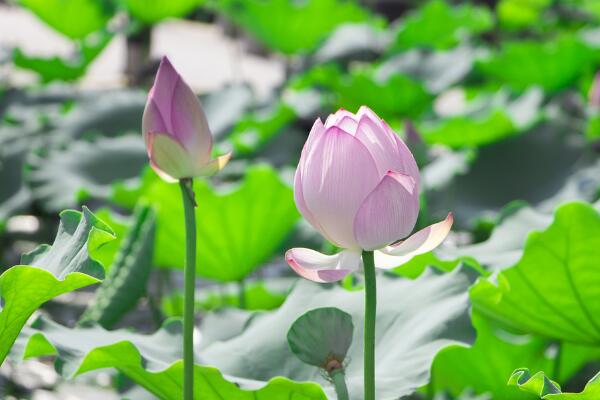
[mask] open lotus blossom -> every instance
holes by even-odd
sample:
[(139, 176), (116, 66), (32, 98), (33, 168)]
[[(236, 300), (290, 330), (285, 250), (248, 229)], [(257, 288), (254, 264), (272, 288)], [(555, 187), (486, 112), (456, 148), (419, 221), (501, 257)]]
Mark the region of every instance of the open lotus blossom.
[(208, 123), (198, 98), (183, 80), (167, 58), (163, 56), (156, 76), (154, 84), (149, 93), (143, 116), (142, 127), (150, 163), (159, 176), (170, 183), (183, 178), (212, 175), (223, 167), (229, 161), (230, 153), (211, 160), (212, 142), (212, 137)]
[(325, 255), (311, 249), (295, 248), (286, 252), (286, 261), (300, 275), (315, 282), (331, 282), (339, 280), (362, 267), (361, 252), (375, 250), (375, 266), (381, 268), (391, 268), (399, 266), (417, 255), (430, 251), (439, 245), (449, 233), (453, 220), (451, 213), (442, 221), (427, 227), (409, 236), (413, 230), (419, 213), (419, 171), (413, 156), (405, 144), (382, 119), (366, 106), (362, 106), (356, 114), (341, 109), (329, 116), (324, 125), (319, 118), (314, 124), (302, 152), (295, 176), (294, 187), (295, 202), (303, 217), (328, 240), (344, 250), (334, 255)]

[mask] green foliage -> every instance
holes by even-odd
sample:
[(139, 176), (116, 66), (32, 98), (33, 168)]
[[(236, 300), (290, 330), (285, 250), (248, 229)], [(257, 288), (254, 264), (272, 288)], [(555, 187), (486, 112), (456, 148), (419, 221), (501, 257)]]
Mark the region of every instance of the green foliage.
[(251, 35), (271, 49), (281, 52), (287, 55), (311, 52), (337, 26), (345, 22), (361, 22), (372, 18), (367, 11), (351, 0), (307, 0), (302, 2), (291, 0), (221, 0), (213, 3), (215, 9), (248, 31)]
[(518, 336), (498, 329), (488, 320), (475, 313), (472, 317), (473, 324), (477, 330), (477, 338), (472, 348), (456, 347), (451, 347), (442, 351), (437, 355), (432, 368), (434, 378), (433, 382), (436, 390), (447, 390), (454, 395), (458, 395), (467, 388), (472, 388), (477, 393), (490, 393), (494, 399), (532, 399), (530, 395), (518, 392), (517, 388), (506, 386), (506, 376), (512, 372), (516, 364), (529, 366), (536, 369), (552, 370), (552, 359), (547, 358), (548, 341), (538, 337)]
[[(219, 192), (203, 181), (196, 182), (195, 189), (198, 206), (196, 210), (198, 243), (197, 275), (223, 282), (241, 280), (269, 259), (273, 253), (292, 230), (299, 216), (293, 201), (293, 194), (291, 188), (281, 180), (275, 171), (270, 167), (264, 165), (249, 168), (243, 181), (239, 187)], [(155, 177), (150, 177), (146, 183), (141, 199), (154, 207), (157, 213), (157, 230), (154, 254), (154, 262), (156, 266), (183, 268), (184, 250), (181, 245), (184, 238), (184, 231), (181, 225), (183, 218), (183, 210), (181, 204), (181, 195), (176, 185), (170, 185)]]
[(391, 49), (397, 51), (409, 48), (420, 47), (444, 49), (456, 46), (465, 36), (474, 35), (491, 30), (494, 22), (491, 12), (487, 8), (467, 4), (452, 6), (444, 0), (430, 0), (419, 9), (404, 19), (400, 25)]
[(74, 81), (82, 77), (85, 73), (88, 67), (104, 49), (112, 39), (113, 35), (103, 30), (88, 36), (77, 43), (78, 47), (76, 52), (68, 60), (57, 56), (47, 58), (43, 57), (30, 56), (26, 54), (17, 47), (13, 53), (13, 62), (17, 67), (35, 72), (40, 78), (43, 83), (48, 83), (54, 81)]
[(136, 181), (139, 174), (147, 162), (147, 156), (141, 136), (126, 135), (121, 137), (111, 138), (100, 137), (93, 141), (82, 140), (74, 141), (64, 148), (44, 149), (39, 156), (29, 156), (29, 168), (27, 179), (34, 198), (39, 201), (46, 210), (54, 211), (73, 206), (77, 203), (92, 198), (105, 198), (112, 185), (118, 181)]
[(519, 387), (522, 391), (536, 395), (541, 399), (548, 400), (596, 400), (600, 395), (600, 373), (589, 381), (581, 393), (563, 393), (559, 385), (555, 382), (551, 380), (541, 371), (532, 376), (527, 368), (521, 368), (514, 371), (509, 380), (508, 385)]
[(480, 62), (479, 66), (483, 74), (490, 78), (507, 84), (517, 90), (525, 90), (532, 85), (538, 85), (548, 92), (556, 92), (564, 89), (573, 84), (582, 77), (593, 72), (594, 54), (591, 48), (576, 37), (570, 36), (565, 36), (544, 42), (538, 42), (530, 40), (524, 40), (516, 42), (504, 42), (500, 51), (486, 60)]
[(79, 322), (83, 324), (95, 322), (108, 329), (116, 323), (129, 311), (134, 308), (138, 301), (146, 292), (146, 284), (151, 272), (155, 229), (155, 216), (153, 210), (148, 206), (140, 205), (133, 215), (131, 225), (125, 234), (120, 247), (105, 279), (97, 290), (94, 299), (81, 317)]
[(599, 297), (597, 292), (600, 287), (600, 272), (596, 266), (597, 251), (600, 246), (600, 215), (592, 206), (582, 203), (571, 203), (558, 208), (553, 222), (545, 231), (533, 233), (528, 237), (522, 258), (514, 267), (503, 271), (497, 276), (497, 284), (486, 279), (479, 282), (471, 289), (471, 296), (477, 309), (517, 329), (564, 341), (592, 345), (600, 345)]
[(30, 10), (52, 28), (72, 39), (82, 39), (91, 33), (99, 30), (104, 27), (106, 23), (114, 11), (114, 3), (109, 0), (19, 0), (19, 3)]
[[(466, 290), (470, 284), (470, 276), (463, 271), (457, 270), (450, 273), (436, 275), (430, 271), (423, 274), (416, 281), (378, 276), (377, 345), (377, 397), (383, 399), (399, 398), (412, 393), (427, 383), (431, 362), (438, 351), (450, 345), (472, 340), (470, 325), (466, 322), (469, 306)], [(286, 337), (288, 329), (295, 320), (309, 310), (320, 307), (336, 307), (351, 315), (355, 329), (354, 334), (354, 344), (362, 343), (362, 329), (364, 318), (364, 294), (362, 290), (348, 291), (338, 286), (329, 287), (312, 283), (303, 280), (298, 282), (283, 305), (277, 310), (256, 315), (242, 333), (227, 340), (216, 341), (203, 349), (202, 354), (206, 362), (219, 368), (223, 373), (242, 378), (265, 381), (281, 374), (298, 381), (310, 380), (323, 383), (328, 393), (333, 393), (332, 387), (324, 381), (317, 368), (303, 363), (292, 354), (288, 347)], [(363, 379), (362, 362), (362, 346), (356, 345), (349, 348), (346, 376), (351, 398), (360, 397)]]
[(90, 256), (98, 248), (115, 237), (112, 230), (84, 207), (83, 212), (65, 211), (61, 213), (61, 221), (53, 246), (42, 245), (30, 253), (23, 255), (20, 265), (10, 268), (0, 275), (0, 292), (5, 301), (0, 313), (0, 365), (5, 358), (21, 330), (34, 311), (47, 301), (61, 294), (100, 282), (104, 275), (104, 267)]
[[(183, 374), (183, 362), (180, 358), (181, 326), (180, 321), (167, 321), (160, 330), (151, 335), (143, 335), (123, 330), (107, 331), (99, 327), (69, 329), (53, 322), (42, 319), (36, 322), (37, 330), (30, 332), (24, 353), (31, 357), (57, 355), (61, 362), (63, 375), (71, 377), (87, 372), (105, 368), (115, 368), (157, 397), (162, 400), (178, 400), (182, 398)], [(196, 364), (194, 372), (196, 381), (194, 397), (211, 400), (232, 399), (286, 400), (292, 398), (302, 400), (326, 400), (322, 390), (316, 383), (296, 383), (284, 378), (275, 378), (258, 390), (243, 390), (233, 383), (226, 380), (216, 368)]]
[(149, 24), (153, 24), (170, 17), (182, 17), (194, 10), (195, 8), (204, 3), (204, 0), (171, 0), (167, 1), (159, 0), (123, 0), (128, 11), (132, 16), (145, 23)]
[(530, 28), (541, 21), (543, 11), (553, 2), (550, 0), (500, 0), (496, 6), (496, 11), (500, 24), (509, 29)]

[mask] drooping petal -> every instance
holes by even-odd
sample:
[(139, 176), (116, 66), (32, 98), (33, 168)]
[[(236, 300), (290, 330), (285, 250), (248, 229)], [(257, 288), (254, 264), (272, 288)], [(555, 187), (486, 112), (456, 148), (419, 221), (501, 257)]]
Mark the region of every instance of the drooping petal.
[(205, 115), (198, 98), (187, 84), (183, 80), (179, 80), (175, 88), (173, 96), (171, 116), (171, 123), (175, 136), (182, 145), (196, 156), (199, 163), (206, 163), (210, 158), (212, 147), (212, 135)]
[(214, 159), (210, 160), (208, 163), (197, 166), (195, 172), (193, 176), (198, 177), (204, 177), (213, 175), (219, 171), (224, 168), (224, 167), (229, 161), (232, 155), (232, 151), (223, 155), (219, 156)]
[(377, 186), (367, 197), (360, 207), (354, 221), (354, 237), (363, 250), (372, 250), (379, 249), (393, 242), (410, 234), (414, 227), (419, 213), (419, 199), (415, 181), (411, 176), (391, 171), (385, 175)]
[(194, 176), (194, 168), (189, 155), (186, 150), (175, 139), (168, 135), (160, 133), (147, 132), (145, 135), (151, 166), (161, 177), (169, 182), (173, 182), (179, 179)]
[(310, 280), (321, 283), (338, 281), (342, 279), (350, 273), (359, 269), (361, 264), (361, 253), (349, 250), (345, 250), (334, 255), (326, 255), (310, 249), (304, 248), (294, 248), (287, 251), (285, 256), (286, 260), (292, 269), (301, 276)]
[(450, 231), (453, 221), (453, 216), (450, 212), (445, 220), (429, 226), (417, 232), (405, 240), (393, 245), (385, 247), (375, 254), (375, 263), (377, 267), (386, 269), (396, 267), (405, 263), (415, 256), (431, 251), (441, 244)]
[(314, 227), (324, 229), (323, 234), (336, 245), (343, 248), (359, 248), (354, 238), (353, 229), (354, 219), (359, 207), (367, 196), (379, 182), (379, 176), (373, 159), (363, 144), (353, 136), (336, 127), (331, 127), (324, 132), (306, 156), (304, 172), (301, 177), (303, 199), (306, 206), (320, 225)]

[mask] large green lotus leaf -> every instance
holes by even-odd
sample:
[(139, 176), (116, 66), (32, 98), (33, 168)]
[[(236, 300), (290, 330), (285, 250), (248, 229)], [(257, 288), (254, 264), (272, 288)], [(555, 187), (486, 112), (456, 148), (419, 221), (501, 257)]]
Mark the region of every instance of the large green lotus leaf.
[(576, 37), (565, 36), (558, 39), (542, 43), (531, 41), (508, 42), (504, 43), (501, 50), (486, 60), (482, 60), (479, 64), (480, 70), (488, 77), (507, 84), (517, 90), (525, 90), (532, 85), (537, 85), (549, 92), (556, 92), (573, 84), (583, 76), (591, 74), (593, 70), (594, 58), (594, 51)]
[(551, 0), (500, 0), (496, 6), (496, 11), (500, 24), (504, 27), (511, 29), (531, 28), (537, 26), (542, 22), (543, 12), (546, 9), (552, 4)]
[(104, 269), (102, 265), (90, 257), (90, 253), (115, 237), (110, 228), (84, 207), (82, 212), (69, 210), (61, 212), (61, 220), (53, 246), (41, 245), (30, 253), (23, 255), (21, 264), (8, 269), (0, 275), (0, 293), (4, 301), (0, 314), (0, 365), (5, 358), (24, 325), (35, 310), (47, 301), (61, 294), (99, 282), (104, 277)]
[(521, 368), (514, 371), (509, 380), (508, 385), (514, 386), (543, 400), (595, 400), (600, 398), (600, 373), (589, 381), (582, 392), (578, 393), (568, 393), (562, 392), (560, 386), (555, 382), (550, 379), (542, 371), (532, 375), (527, 368)]
[[(238, 187), (226, 191), (218, 192), (202, 180), (195, 183), (195, 190), (198, 206), (196, 210), (198, 243), (197, 250), (197, 272), (199, 276), (220, 281), (239, 281), (272, 257), (274, 252), (291, 231), (299, 217), (293, 199), (292, 189), (282, 181), (274, 170), (265, 164), (249, 168), (243, 181)], [(150, 203), (157, 210), (157, 229), (154, 262), (157, 266), (182, 268), (184, 259), (184, 246), (183, 211), (179, 187), (155, 178), (142, 195), (142, 199)]]
[(82, 77), (86, 72), (88, 67), (104, 49), (112, 39), (113, 35), (106, 31), (100, 31), (82, 40), (78, 45), (77, 51), (67, 59), (56, 56), (50, 57), (45, 57), (31, 56), (26, 54), (18, 48), (13, 51), (13, 61), (14, 65), (20, 68), (30, 70), (38, 74), (42, 82), (46, 83), (59, 80), (62, 81), (73, 81)]
[(30, 10), (40, 18), (44, 22), (57, 31), (73, 39), (81, 39), (105, 26), (108, 20), (112, 16), (114, 9), (114, 3), (104, 0), (19, 0), (19, 3)]
[(468, 388), (472, 388), (477, 394), (490, 393), (494, 399), (532, 399), (533, 396), (520, 392), (515, 388), (506, 386), (506, 376), (514, 370), (516, 365), (525, 365), (535, 369), (551, 370), (554, 361), (546, 356), (549, 345), (547, 340), (532, 336), (516, 335), (497, 329), (486, 319), (476, 313), (472, 316), (473, 324), (477, 331), (477, 338), (472, 348), (451, 347), (442, 351), (436, 356), (432, 369), (432, 380), (436, 391), (446, 390), (456, 396)]
[(418, 47), (445, 49), (456, 46), (466, 36), (473, 35), (487, 31), (493, 28), (494, 23), (492, 13), (486, 8), (467, 4), (456, 6), (448, 4), (445, 0), (433, 0), (426, 3), (419, 9), (413, 12), (400, 22), (396, 37), (392, 45), (392, 51), (398, 51)]
[(314, 67), (296, 80), (293, 85), (297, 87), (317, 87), (324, 92), (331, 108), (342, 108), (355, 112), (364, 104), (368, 104), (381, 118), (418, 117), (430, 104), (432, 97), (427, 91), (423, 82), (406, 74), (395, 71), (381, 71), (372, 65), (353, 68), (347, 73), (332, 65)]
[(140, 205), (135, 211), (129, 228), (125, 234), (118, 252), (107, 274), (106, 278), (96, 291), (94, 299), (89, 303), (87, 308), (80, 318), (79, 323), (85, 323), (96, 322), (107, 329), (111, 328), (128, 312), (135, 307), (139, 300), (146, 292), (146, 286), (152, 267), (153, 248), (155, 235), (155, 216), (153, 210), (148, 205)]
[(500, 91), (492, 95), (483, 92), (464, 105), (464, 111), (459, 114), (450, 116), (434, 121), (424, 121), (418, 125), (418, 129), (428, 143), (442, 144), (454, 148), (480, 146), (492, 143), (530, 128), (540, 119), (540, 107), (543, 100), (543, 92), (538, 88), (531, 88), (521, 96), (512, 99), (506, 91)]
[(352, 0), (308, 0), (300, 2), (292, 0), (223, 0), (213, 3), (216, 10), (251, 33), (255, 38), (271, 49), (287, 54), (305, 53), (314, 49), (337, 26), (346, 22), (362, 22), (372, 18), (368, 12)]
[(172, 0), (168, 1), (154, 0), (149, 1), (143, 0), (125, 0), (124, 3), (129, 13), (139, 20), (149, 24), (153, 24), (169, 17), (182, 17), (189, 13), (204, 2), (203, 0)]
[[(28, 339), (23, 352), (24, 357), (36, 357), (56, 354), (60, 361), (61, 371), (65, 376), (69, 377), (104, 368), (116, 368), (129, 378), (162, 400), (178, 400), (182, 398), (183, 376), (183, 362), (181, 358), (181, 323), (177, 321), (167, 321), (163, 328), (151, 335), (144, 335), (124, 330), (107, 331), (97, 326), (86, 328), (71, 329), (41, 318), (36, 323), (36, 330), (32, 329), (27, 333)], [(242, 390), (236, 385), (226, 380), (216, 368), (200, 365), (195, 365), (195, 384), (194, 397), (199, 399), (216, 400), (229, 399), (252, 400), (285, 400), (289, 399), (308, 400), (327, 400), (319, 385), (312, 383), (296, 383), (284, 378), (275, 378), (257, 390)]]
[(91, 198), (104, 198), (108, 195), (113, 184), (118, 181), (124, 183), (137, 181), (140, 174), (147, 162), (147, 155), (141, 135), (128, 135), (114, 138), (101, 137), (92, 142), (84, 140), (75, 141), (65, 148), (52, 149), (45, 154), (29, 156), (29, 170), (27, 176), (27, 180), (32, 192), (34, 199), (40, 202), (46, 210), (54, 211), (73, 206), (78, 202)]
[[(428, 382), (431, 363), (436, 353), (448, 345), (472, 340), (472, 334), (468, 318), (469, 301), (466, 291), (470, 283), (469, 276), (461, 269), (438, 276), (430, 271), (422, 275), (416, 281), (378, 276), (378, 300), (376, 346), (376, 371), (378, 387), (377, 398), (382, 400), (395, 399), (410, 394)], [(345, 370), (351, 398), (361, 399), (363, 376), (363, 330), (364, 294), (362, 290), (348, 291), (338, 286), (319, 285), (302, 280), (297, 285), (281, 307), (277, 310), (256, 315), (241, 334), (229, 340), (218, 341), (206, 347), (201, 354), (206, 363), (214, 365), (226, 374), (246, 379), (265, 381), (277, 375), (283, 375), (298, 381), (310, 380), (323, 383), (330, 394), (334, 391), (331, 385), (327, 385), (317, 368), (304, 364), (292, 354), (288, 347), (286, 337), (288, 329), (295, 320), (309, 310), (321, 307), (336, 307), (352, 315), (355, 328), (353, 343), (349, 351), (350, 362)]]
[(476, 308), (484, 313), (520, 330), (564, 341), (590, 345), (600, 345), (600, 271), (597, 267), (598, 249), (600, 249), (600, 213), (591, 206), (584, 203), (575, 202), (558, 207), (553, 222), (545, 231), (532, 233), (527, 240), (522, 258), (515, 266), (498, 273), (495, 283), (487, 279), (480, 280), (471, 290), (471, 295)]

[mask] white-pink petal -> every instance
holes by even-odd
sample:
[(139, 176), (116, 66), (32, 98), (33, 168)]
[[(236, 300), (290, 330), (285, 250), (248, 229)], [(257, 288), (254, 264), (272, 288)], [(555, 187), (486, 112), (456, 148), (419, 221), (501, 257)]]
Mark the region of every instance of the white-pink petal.
[(384, 248), (375, 253), (375, 261), (376, 267), (386, 269), (397, 267), (408, 261), (415, 256), (431, 251), (441, 244), (447, 236), (453, 223), (453, 216), (450, 212), (445, 220), (429, 226), (417, 232), (405, 240), (393, 245)]
[(359, 269), (361, 265), (361, 253), (356, 251), (346, 250), (334, 255), (326, 255), (311, 249), (303, 248), (294, 248), (287, 251), (285, 256), (286, 260), (292, 269), (301, 276), (312, 281), (322, 283), (339, 281), (350, 273)]
[(305, 159), (305, 167), (301, 176), (302, 192), (305, 206), (309, 209), (314, 218), (322, 229), (325, 236), (339, 247), (350, 249), (359, 247), (354, 238), (353, 228), (355, 215), (366, 197), (377, 185), (380, 180), (374, 160), (366, 148), (357, 138), (337, 127), (331, 127), (313, 144)]
[(354, 223), (354, 237), (363, 250), (376, 250), (407, 236), (412, 232), (419, 213), (419, 196), (416, 190), (416, 183), (413, 177), (397, 172), (389, 171), (382, 179), (375, 189), (369, 194), (357, 212)]

